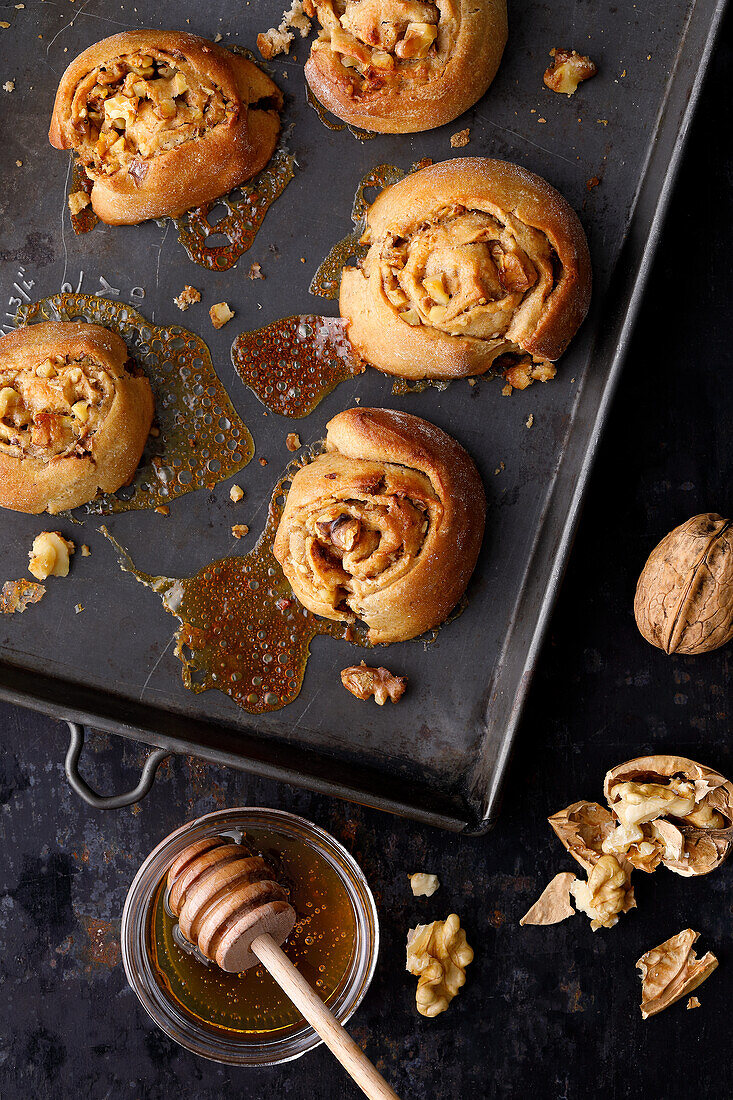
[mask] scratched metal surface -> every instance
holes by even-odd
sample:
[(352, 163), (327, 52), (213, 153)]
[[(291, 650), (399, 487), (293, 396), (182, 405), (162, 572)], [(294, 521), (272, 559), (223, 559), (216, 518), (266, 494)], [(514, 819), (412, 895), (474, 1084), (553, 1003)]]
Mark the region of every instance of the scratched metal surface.
[[(389, 381), (373, 371), (337, 388), (297, 429), (304, 444), (320, 439), (329, 416), (354, 402), (401, 408), (426, 416), (457, 437), (471, 451), (483, 475), (489, 502), (487, 536), (465, 613), (426, 648), (420, 640), (393, 646), (378, 658), (410, 679), (411, 690), (397, 708), (364, 706), (342, 691), (337, 672), (361, 654), (333, 639), (316, 638), (301, 695), (289, 708), (255, 720), (215, 691), (196, 696), (184, 691), (171, 644), (175, 623), (153, 594), (119, 571), (95, 520), (78, 513), (83, 529), (62, 518), (51, 525), (92, 548), (92, 558), (76, 561), (68, 581), (51, 581), (42, 606), (0, 622), (3, 691), (12, 698), (41, 687), (65, 708), (104, 713), (104, 725), (145, 726), (151, 741), (190, 746), (204, 755), (226, 754), (282, 772), (292, 763), (305, 781), (364, 791), (366, 800), (399, 787), (408, 803), (476, 823), (493, 807), (510, 730), (528, 678), (541, 601), (553, 590), (572, 489), (590, 444), (622, 317), (672, 146), (642, 193), (646, 207), (634, 226), (634, 203), (667, 94), (666, 141), (680, 122), (714, 13), (713, 0), (673, 0), (664, 11), (602, 3), (513, 3), (509, 44), (499, 75), (484, 100), (454, 124), (427, 134), (358, 142), (347, 132), (327, 131), (305, 103), (302, 70), (306, 44), (272, 64), (273, 74), (288, 95), (289, 144), (297, 159), (296, 177), (269, 213), (251, 250), (231, 273), (207, 273), (189, 262), (172, 227), (149, 224), (128, 230), (102, 227), (75, 239), (66, 211), (67, 158), (47, 145), (46, 131), (57, 80), (70, 58), (97, 38), (131, 26), (178, 26), (252, 47), (257, 31), (276, 23), (283, 4), (270, 0), (253, 5), (160, 3), (129, 5), (90, 0), (74, 8), (52, 3), (7, 9), (11, 27), (0, 34), (2, 73), (16, 85), (2, 100), (3, 189), (0, 288), (9, 318), (19, 299), (54, 293), (64, 284), (129, 300), (134, 285), (146, 290), (139, 309), (158, 323), (186, 322), (207, 340), (219, 375), (256, 440), (257, 458), (239, 477), (247, 498), (234, 510), (227, 484), (176, 500), (167, 519), (149, 511), (113, 517), (107, 524), (144, 571), (187, 576), (209, 560), (250, 548), (261, 528), (271, 489), (288, 457), (284, 440), (293, 423), (265, 412), (234, 376), (228, 351), (235, 334), (293, 312), (336, 311), (307, 293), (312, 272), (333, 243), (348, 231), (352, 195), (364, 171), (383, 161), (406, 167), (421, 157), (448, 158), (450, 133), (469, 125), (469, 153), (513, 159), (551, 180), (579, 211), (589, 237), (596, 279), (593, 313), (562, 362), (557, 381), (503, 399), (494, 380), (394, 399)], [(567, 44), (591, 53), (601, 72), (571, 100), (547, 92), (541, 80), (550, 47)], [(31, 538), (49, 522), (6, 512), (2, 518), (2, 579), (24, 575)], [(203, 290), (204, 304), (181, 316), (171, 300), (187, 281)], [(231, 303), (237, 318), (219, 333), (210, 328), (206, 310), (220, 299)], [(247, 522), (251, 533), (245, 544), (231, 540), (230, 524)], [(261, 262), (266, 281), (245, 279), (253, 260)], [(520, 599), (529, 590), (538, 604), (527, 607)], [(617, 272), (620, 255), (630, 269)]]

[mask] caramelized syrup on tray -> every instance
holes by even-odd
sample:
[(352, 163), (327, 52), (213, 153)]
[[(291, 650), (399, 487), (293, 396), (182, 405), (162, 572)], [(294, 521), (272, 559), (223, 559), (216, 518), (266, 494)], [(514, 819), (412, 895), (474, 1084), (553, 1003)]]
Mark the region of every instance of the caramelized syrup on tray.
[[(356, 926), (352, 905), (342, 881), (322, 855), (300, 840), (256, 828), (245, 831), (242, 844), (254, 854), (260, 854), (273, 869), (274, 877), (284, 885), (297, 915), (296, 926), (282, 949), (327, 1004), (331, 1004), (342, 988), (355, 946)], [(149, 957), (158, 984), (186, 1016), (215, 1029), (244, 1034), (272, 1034), (302, 1024), (302, 1017), (261, 965), (238, 976), (226, 973), (213, 964), (205, 965), (194, 955), (180, 947), (175, 934), (176, 921), (165, 905), (166, 881), (164, 877), (156, 891), (148, 921), (147, 936)]]
[(366, 367), (355, 353), (346, 335), (346, 321), (312, 314), (284, 318), (260, 329), (240, 334), (234, 341), (231, 351), (233, 364), (242, 380), (269, 410), (294, 419), (308, 415), (329, 392), (342, 381), (362, 373)]
[(184, 686), (196, 693), (217, 688), (249, 713), (257, 714), (279, 710), (297, 697), (301, 688), (312, 640), (317, 635), (327, 635), (368, 645), (365, 624), (340, 622), (318, 617), (299, 604), (271, 550), (285, 500), (285, 488), (303, 461), (294, 461), (276, 487), (270, 503), (266, 526), (256, 546), (245, 556), (229, 556), (208, 564), (190, 578), (176, 578), (152, 575), (138, 570), (129, 555), (103, 526), (102, 531), (117, 549), (120, 567), (159, 595), (165, 608), (181, 622), (176, 634), (175, 655), (182, 661)]
[(150, 437), (133, 483), (114, 494), (103, 494), (86, 506), (89, 513), (105, 515), (134, 509), (166, 507), (177, 496), (204, 487), (210, 489), (246, 466), (254, 452), (253, 438), (235, 410), (213, 367), (208, 347), (201, 338), (178, 325), (163, 327), (148, 322), (137, 310), (123, 302), (90, 295), (60, 293), (21, 308), (17, 319), (21, 325), (47, 320), (66, 321), (81, 319), (103, 326), (118, 333), (149, 378), (155, 398), (155, 425), (159, 435)]

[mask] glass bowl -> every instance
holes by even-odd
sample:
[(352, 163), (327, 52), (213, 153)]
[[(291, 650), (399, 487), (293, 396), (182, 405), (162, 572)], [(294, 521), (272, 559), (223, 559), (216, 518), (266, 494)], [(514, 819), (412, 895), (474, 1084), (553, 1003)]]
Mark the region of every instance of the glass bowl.
[(225, 1064), (259, 1066), (272, 1065), (300, 1057), (322, 1041), (302, 1017), (287, 1026), (268, 1031), (228, 1029), (188, 1011), (174, 995), (169, 983), (161, 981), (151, 958), (151, 923), (159, 906), (161, 884), (173, 859), (196, 840), (222, 834), (238, 839), (245, 833), (263, 836), (277, 849), (278, 837), (284, 845), (305, 845), (311, 856), (320, 857), (341, 883), (349, 904), (354, 927), (353, 947), (342, 976), (328, 997), (328, 1006), (342, 1024), (349, 1020), (365, 996), (375, 970), (379, 944), (379, 924), (374, 899), (362, 871), (351, 856), (332, 836), (307, 820), (284, 811), (254, 807), (245, 807), (214, 811), (180, 827), (159, 844), (143, 863), (128, 892), (123, 912), (121, 930), (121, 951), (127, 979), (149, 1016), (173, 1040), (195, 1054)]

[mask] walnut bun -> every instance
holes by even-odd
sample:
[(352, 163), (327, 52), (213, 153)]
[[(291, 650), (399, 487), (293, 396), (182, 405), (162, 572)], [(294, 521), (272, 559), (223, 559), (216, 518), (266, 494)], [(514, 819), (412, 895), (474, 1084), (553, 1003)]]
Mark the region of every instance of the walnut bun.
[(267, 164), (274, 150), (280, 128), (281, 95), (275, 84), (252, 62), (199, 37), (179, 32), (143, 30), (120, 33), (91, 46), (71, 62), (58, 87), (48, 139), (55, 148), (74, 150), (93, 183), (90, 200), (100, 220), (115, 225), (135, 224), (151, 218), (182, 215), (186, 210), (214, 200), (255, 175)]
[(545, 381), (555, 376), (554, 362), (564, 351), (587, 313), (591, 288), (591, 267), (585, 234), (574, 211), (548, 183), (515, 164), (480, 158), (459, 158), (420, 169), (382, 192), (369, 209), (364, 240), (369, 250), (360, 267), (344, 267), (341, 280), (340, 313), (349, 321), (348, 336), (358, 355), (383, 372), (411, 379), (451, 379), (482, 374), (490, 370), (502, 374), (513, 387), (522, 389), (537, 379)]
[(312, 612), (332, 620), (352, 621), (357, 617), (367, 623), (371, 642), (385, 643), (410, 639), (441, 623), (462, 596), (475, 566), (484, 531), (485, 499), (482, 483), (472, 460), (458, 443), (439, 429), (416, 416), (388, 410), (354, 408), (338, 414), (327, 424), (326, 451), (296, 473), (290, 488), (275, 539), (274, 553), (300, 602)]
[(348, 123), (376, 132), (404, 133), (428, 130), (452, 121), (480, 99), (496, 74), (507, 38), (506, 0), (306, 0), (305, 11), (320, 20), (321, 29), (305, 67), (305, 76), (315, 96), (328, 109)]
[(58, 512), (89, 502), (99, 491), (114, 492), (132, 480), (150, 430), (153, 413), (153, 398), (149, 382), (132, 361), (120, 336), (92, 323), (48, 322), (17, 329), (0, 340), (0, 506), (27, 513)]

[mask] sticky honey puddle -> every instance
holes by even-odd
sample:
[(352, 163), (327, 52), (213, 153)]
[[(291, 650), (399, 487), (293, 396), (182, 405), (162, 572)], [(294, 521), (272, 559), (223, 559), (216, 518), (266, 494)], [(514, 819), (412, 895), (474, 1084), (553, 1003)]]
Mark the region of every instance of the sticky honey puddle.
[(302, 459), (291, 463), (274, 490), (269, 506), (267, 523), (255, 547), (247, 555), (226, 557), (206, 565), (190, 578), (158, 576), (138, 570), (129, 554), (103, 526), (101, 530), (117, 550), (120, 567), (159, 595), (165, 609), (181, 622), (175, 636), (175, 653), (183, 667), (182, 676), (185, 687), (196, 693), (217, 688), (252, 715), (275, 711), (293, 701), (300, 692), (313, 638), (317, 635), (327, 635), (368, 646), (366, 625), (359, 623), (343, 623), (320, 618), (300, 605), (272, 552), (275, 535), (284, 507), (286, 487), (303, 463)]

